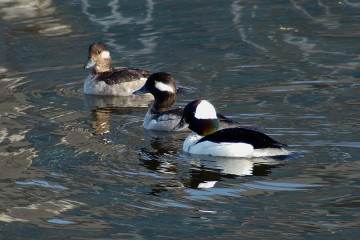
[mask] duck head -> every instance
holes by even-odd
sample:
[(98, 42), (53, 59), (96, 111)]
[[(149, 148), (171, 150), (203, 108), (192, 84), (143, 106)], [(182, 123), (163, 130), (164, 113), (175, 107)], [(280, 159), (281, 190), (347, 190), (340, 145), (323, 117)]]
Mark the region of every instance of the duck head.
[(205, 100), (196, 100), (191, 102), (184, 108), (182, 118), (177, 126), (172, 130), (180, 130), (187, 127), (191, 130), (195, 132), (200, 135), (205, 136), (214, 132), (219, 129), (219, 121), (217, 118), (216, 110), (212, 104)]
[(150, 75), (143, 87), (132, 93), (136, 95), (150, 93), (154, 96), (155, 100), (152, 109), (153, 113), (157, 113), (165, 111), (170, 109), (175, 102), (177, 97), (177, 89), (176, 85), (175, 80), (170, 74), (163, 72), (157, 72)]
[(104, 43), (97, 43), (90, 45), (88, 52), (88, 59), (85, 65), (84, 66), (85, 69), (94, 68), (94, 72), (99, 73), (109, 71), (110, 67), (111, 59), (110, 53), (107, 47)]

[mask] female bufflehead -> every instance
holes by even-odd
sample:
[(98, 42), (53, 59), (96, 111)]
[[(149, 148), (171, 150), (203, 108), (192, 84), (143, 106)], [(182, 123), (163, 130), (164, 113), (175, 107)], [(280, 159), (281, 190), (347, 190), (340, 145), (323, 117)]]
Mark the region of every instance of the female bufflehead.
[(121, 67), (110, 68), (111, 60), (110, 52), (107, 47), (104, 43), (95, 43), (89, 46), (89, 54), (87, 63), (84, 66), (84, 68), (93, 68), (92, 73), (88, 77), (85, 82), (84, 87), (84, 93), (87, 94), (101, 95), (124, 96), (128, 96), (132, 95), (132, 92), (138, 89), (143, 86), (146, 80), (151, 74), (151, 72), (135, 68)]
[(183, 151), (195, 154), (202, 154), (215, 156), (232, 157), (252, 157), (281, 156), (288, 155), (291, 153), (283, 148), (287, 146), (258, 131), (238, 127), (219, 130), (219, 122), (216, 115), (216, 111), (212, 104), (205, 100), (197, 100), (188, 104), (184, 109), (182, 118), (178, 125), (174, 128), (177, 130), (188, 127), (193, 131), (185, 140), (183, 146)]
[(177, 90), (175, 81), (173, 77), (169, 74), (163, 72), (159, 72), (151, 75), (147, 80), (144, 86), (132, 94), (136, 94), (134, 95), (150, 93), (155, 97), (154, 101), (152, 105), (146, 114), (144, 120), (143, 127), (146, 129), (155, 130), (170, 131), (177, 125), (181, 118), (182, 114), (182, 108), (171, 109), (177, 98)]
[[(170, 74), (162, 72), (158, 72), (151, 75), (147, 80), (144, 86), (140, 89), (134, 92), (135, 95), (149, 93), (153, 95), (155, 99), (151, 107), (146, 114), (144, 120), (143, 127), (146, 129), (153, 130), (172, 131), (182, 118), (182, 114), (183, 108), (179, 108), (171, 109), (172, 105), (176, 102), (177, 96), (177, 89), (176, 85), (175, 80)], [(220, 121), (220, 128), (223, 128), (239, 126), (239, 123), (227, 118), (220, 114), (217, 114)], [(178, 131), (188, 130), (185, 128)]]

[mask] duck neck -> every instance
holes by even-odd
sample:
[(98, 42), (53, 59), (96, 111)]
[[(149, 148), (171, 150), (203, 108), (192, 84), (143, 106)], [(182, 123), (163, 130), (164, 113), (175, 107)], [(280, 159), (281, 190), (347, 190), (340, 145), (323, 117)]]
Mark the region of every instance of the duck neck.
[(156, 114), (167, 111), (167, 110), (171, 109), (171, 108), (176, 101), (177, 96), (176, 95), (176, 94), (166, 92), (166, 93), (161, 94), (160, 96), (156, 96), (151, 108), (151, 112), (152, 114)]
[(189, 128), (193, 131), (202, 136), (205, 136), (211, 134), (215, 132), (219, 129), (219, 123), (218, 119), (195, 119), (193, 123), (191, 123)]
[(94, 69), (93, 70), (93, 74), (97, 74), (105, 72), (110, 71), (110, 68), (111, 58), (107, 58), (109, 59), (105, 59), (102, 61), (97, 63)]

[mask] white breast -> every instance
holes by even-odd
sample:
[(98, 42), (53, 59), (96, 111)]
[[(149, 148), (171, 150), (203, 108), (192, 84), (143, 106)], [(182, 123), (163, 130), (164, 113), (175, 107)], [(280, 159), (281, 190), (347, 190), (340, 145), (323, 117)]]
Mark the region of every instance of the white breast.
[(195, 154), (199, 154), (215, 156), (234, 157), (246, 157), (250, 155), (255, 151), (252, 145), (244, 143), (218, 143), (206, 141), (200, 143), (196, 143), (203, 137), (193, 132), (188, 136), (184, 142), (183, 146), (183, 150), (190, 153)]
[(84, 93), (87, 94), (101, 95), (105, 95), (106, 94), (101, 94), (105, 92), (106, 87), (106, 83), (102, 81), (101, 82), (97, 81), (96, 82), (96, 77), (94, 77), (91, 73), (87, 78), (84, 84)]

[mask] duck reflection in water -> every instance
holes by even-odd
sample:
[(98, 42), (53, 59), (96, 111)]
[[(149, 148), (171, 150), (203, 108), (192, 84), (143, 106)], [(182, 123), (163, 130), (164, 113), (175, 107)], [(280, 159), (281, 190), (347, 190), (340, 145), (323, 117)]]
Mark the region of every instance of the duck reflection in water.
[(206, 159), (190, 159), (191, 167), (186, 166), (184, 167), (189, 169), (187, 173), (182, 173), (182, 165), (186, 164), (186, 161), (179, 161), (178, 159), (162, 158), (158, 157), (152, 159), (149, 154), (147, 159), (142, 159), (142, 165), (152, 171), (156, 171), (161, 174), (165, 173), (170, 174), (175, 177), (166, 178), (160, 183), (153, 186), (151, 190), (150, 194), (155, 195), (171, 190), (183, 188), (199, 189), (216, 187), (216, 184), (227, 179), (234, 179), (239, 177), (256, 176), (266, 176), (270, 174), (272, 169), (282, 165), (284, 159), (274, 158), (264, 158), (258, 159), (248, 158), (238, 159), (211, 157), (206, 157)]
[(140, 159), (145, 167), (152, 171), (156, 171), (161, 173), (172, 174), (176, 174), (177, 170), (175, 158), (179, 150), (177, 140), (183, 138), (188, 134), (185, 132), (165, 132), (143, 129), (145, 135), (146, 147), (141, 148), (140, 152), (141, 156)]
[(10, 1), (0, 1), (0, 14), (2, 19), (9, 22), (14, 23), (22, 23), (17, 26), (24, 26), (19, 28), (15, 32), (20, 33), (25, 32), (29, 32), (39, 34), (44, 36), (51, 37), (59, 36), (68, 34), (73, 32), (72, 26), (64, 24), (64, 20), (60, 18), (60, 14), (57, 13), (56, 3), (51, 0), (14, 0)]
[[(228, 178), (233, 178), (249, 176), (265, 176), (271, 173), (271, 169), (283, 164), (284, 160), (288, 159), (289, 156), (268, 157), (256, 158), (239, 158), (217, 157), (202, 155), (201, 156), (188, 154), (182, 155), (182, 151), (178, 146), (182, 139), (184, 139), (188, 133), (186, 132), (167, 132), (151, 131), (143, 129), (147, 135), (146, 142), (146, 146), (139, 151), (140, 155), (140, 165), (147, 168), (152, 172), (156, 172), (160, 175), (170, 175), (174, 177), (166, 178), (160, 183), (153, 186), (150, 194), (157, 195), (166, 191), (182, 188), (209, 188), (214, 187), (216, 183)], [(183, 168), (189, 169), (184, 177)]]
[(210, 188), (214, 187), (217, 182), (221, 181), (222, 178), (232, 178), (250, 176), (266, 176), (271, 173), (271, 169), (283, 164), (283, 161), (287, 158), (286, 156), (276, 157), (248, 158), (235, 158), (221, 157), (205, 156), (201, 156), (201, 159), (198, 159), (199, 167), (191, 170), (192, 174), (191, 175), (192, 177), (187, 187), (194, 188)]
[[(101, 135), (106, 133), (110, 131), (111, 123), (111, 118), (113, 114), (121, 115), (126, 114), (146, 108), (151, 104), (152, 98), (153, 97), (145, 95), (139, 96), (129, 96), (125, 97), (119, 96), (110, 96), (88, 95), (84, 95), (87, 106), (91, 109), (93, 120), (94, 135)], [(122, 126), (128, 124), (128, 122), (122, 123)]]

